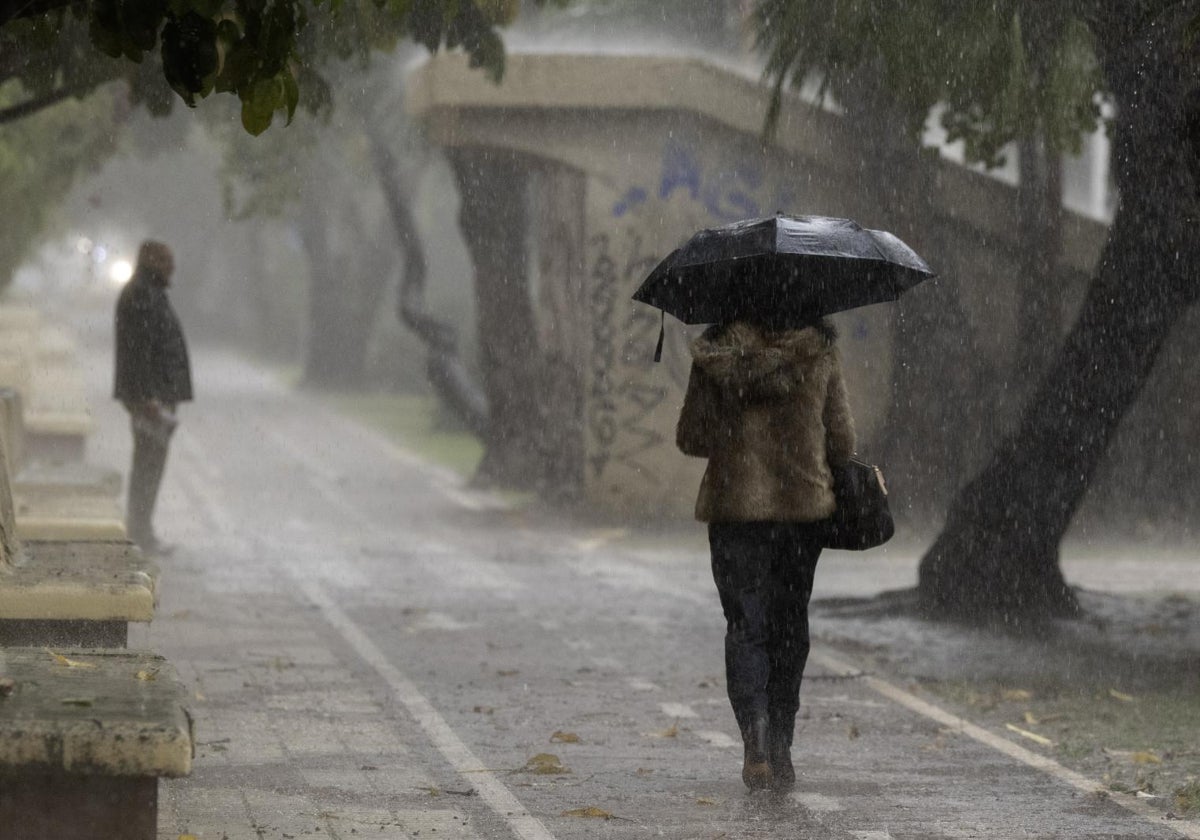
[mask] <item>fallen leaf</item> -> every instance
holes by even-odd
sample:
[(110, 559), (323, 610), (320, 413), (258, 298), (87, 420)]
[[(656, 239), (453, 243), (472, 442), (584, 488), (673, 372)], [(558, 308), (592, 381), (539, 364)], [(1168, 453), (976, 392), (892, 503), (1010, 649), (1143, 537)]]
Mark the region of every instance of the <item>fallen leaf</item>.
[(95, 669), (99, 666), (93, 664), (70, 659), (47, 648), (46, 652), (50, 654), (56, 663), (65, 667), (74, 668)]
[(1030, 691), (1022, 689), (1009, 689), (1001, 692), (1001, 696), (1004, 700), (1012, 702), (1019, 702), (1031, 700), (1034, 695)]
[(84, 707), (88, 707), (92, 706), (94, 702), (94, 698), (88, 697), (76, 697), (74, 698), (63, 698), (60, 702), (64, 705), (68, 705)]
[(572, 732), (556, 731), (550, 737), (550, 742), (569, 743), (579, 743), (580, 739), (578, 735)]
[(713, 806), (717, 805), (717, 802), (711, 799), (702, 797), (696, 800), (696, 804), (702, 806)]
[(677, 723), (664, 730), (652, 733), (647, 733), (648, 738), (649, 737), (669, 739), (678, 737), (679, 730)]
[(1025, 724), (1033, 726), (1038, 725), (1041, 721), (1030, 711), (1026, 711), (1023, 716)]
[(1044, 746), (1050, 747), (1054, 745), (1052, 741), (1044, 736), (1021, 728), (1009, 723), (1006, 728), (1026, 738)]
[(182, 834), (178, 836), (178, 840), (198, 840), (197, 835), (187, 834)]
[(6, 697), (12, 694), (15, 689), (16, 685), (15, 681), (13, 679), (6, 677), (0, 677), (0, 697)]
[(494, 713), (494, 708), (489, 706), (484, 706), (478, 705), (473, 708), (474, 713), (485, 714), (489, 714), (489, 715)]
[(155, 680), (160, 669), (157, 667), (153, 668), (139, 670), (135, 675), (138, 680), (143, 681), (153, 681)]
[(1120, 701), (1130, 703), (1135, 702), (1135, 698), (1128, 694), (1119, 691), (1115, 689), (1110, 688), (1108, 693), (1112, 697)]
[(847, 729), (847, 735), (850, 740), (854, 740), (860, 737), (860, 731), (856, 724), (850, 724)]
[(566, 817), (588, 818), (613, 819), (613, 814), (593, 806), (583, 808), (564, 810), (560, 815)]
[(522, 771), (542, 775), (564, 775), (573, 772), (568, 768), (564, 766), (556, 755), (545, 753), (541, 753), (529, 758)]
[(1162, 759), (1152, 751), (1145, 750), (1143, 751), (1134, 751), (1130, 757), (1131, 762), (1138, 765), (1155, 764), (1162, 764)]
[(637, 776), (647, 776), (653, 773), (655, 770), (648, 768), (644, 768), (638, 767), (635, 772)]

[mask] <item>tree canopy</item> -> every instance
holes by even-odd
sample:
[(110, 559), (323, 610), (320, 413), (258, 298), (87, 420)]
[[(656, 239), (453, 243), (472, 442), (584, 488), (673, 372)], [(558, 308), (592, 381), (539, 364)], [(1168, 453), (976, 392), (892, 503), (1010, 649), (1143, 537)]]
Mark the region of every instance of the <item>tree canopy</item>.
[[(1111, 171), (1120, 197), (1106, 242), (1073, 324), (1043, 370), (1029, 372), (1036, 383), (1015, 427), (997, 440), (990, 460), (951, 502), (943, 529), (921, 561), (917, 593), (920, 606), (929, 614), (1008, 623), (1078, 614), (1079, 604), (1058, 567), (1058, 548), (1118, 428), (1140, 392), (1174, 323), (1200, 296), (1191, 266), (1197, 258), (1194, 231), (1200, 173), (1200, 40), (1196, 39), (1200, 2), (1173, 0), (998, 0), (984, 4), (961, 4), (948, 0), (916, 0), (900, 5), (881, 0), (756, 0), (754, 18), (778, 102), (782, 90), (818, 78), (835, 97), (868, 89), (904, 120), (916, 140), (935, 104), (951, 140), (963, 140), (968, 160), (995, 166), (1008, 142), (1032, 138), (1054, 152), (1070, 151), (1098, 122), (1097, 99), (1108, 96), (1114, 106), (1105, 121), (1112, 144)], [(1022, 182), (1030, 176), (1022, 159)]]
[(846, 80), (865, 69), (873, 70), (907, 119), (907, 130), (918, 136), (936, 105), (950, 142), (964, 141), (966, 160), (992, 166), (1002, 164), (1004, 146), (1022, 137), (1039, 136), (1054, 151), (1077, 151), (1084, 136), (1094, 130), (1100, 121), (1100, 98), (1109, 93), (1100, 64), (1104, 55), (1149, 25), (1173, 0), (1043, 2), (1039, 0), (999, 0), (987, 3), (961, 3), (954, 0), (914, 0), (899, 5), (888, 0), (756, 0), (752, 22), (775, 93), (771, 121), (777, 113), (782, 91), (817, 78), (835, 97)]
[[(362, 56), (374, 48), (391, 48), (399, 38), (408, 37), (432, 50), (460, 48), (469, 54), (471, 62), (499, 80), (504, 70), (504, 47), (497, 29), (511, 22), (520, 10), (521, 0), (274, 0), (266, 3), (238, 0), (0, 0), (0, 84), (18, 80), (29, 97), (0, 111), (0, 122), (70, 96), (82, 96), (112, 78), (127, 78), (136, 99), (154, 111), (168, 111), (172, 102), (168, 89), (190, 106), (214, 93), (233, 94), (241, 103), (241, 123), (252, 135), (265, 131), (280, 111), (290, 120), (300, 105), (318, 108), (329, 101), (330, 90), (317, 70), (326, 59)], [(565, 0), (532, 0), (538, 6)]]

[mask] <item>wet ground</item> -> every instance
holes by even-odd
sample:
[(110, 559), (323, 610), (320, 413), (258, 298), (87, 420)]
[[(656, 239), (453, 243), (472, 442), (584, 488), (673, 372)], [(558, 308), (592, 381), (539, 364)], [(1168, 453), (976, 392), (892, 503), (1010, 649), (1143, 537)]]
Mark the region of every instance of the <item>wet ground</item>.
[[(1096, 794), (1102, 782), (1061, 769), (1037, 745), (982, 716), (979, 730), (950, 712), (971, 708), (923, 689), (920, 681), (950, 678), (955, 663), (1044, 659), (1053, 645), (964, 646), (960, 633), (932, 630), (904, 618), (863, 614), (854, 601), (821, 606), (796, 749), (800, 781), (791, 796), (748, 795), (739, 779), (740, 747), (724, 693), (721, 618), (701, 539), (643, 540), (627, 533), (562, 525), (496, 508), (493, 498), (463, 490), (456, 476), (425, 463), (229, 354), (195, 351), (197, 402), (183, 409), (158, 519), (160, 536), (179, 548), (164, 565), (158, 619), (132, 634), (131, 645), (155, 648), (176, 663), (193, 699), (199, 747), (193, 776), (163, 785), (160, 836), (217, 838), (586, 838), (597, 837), (738, 838), (1200, 838), (1196, 821), (1172, 821), (1154, 802)], [(828, 556), (817, 579), (817, 598), (859, 598), (911, 582), (915, 554), (898, 546), (876, 558)], [(122, 466), (129, 452), (123, 414), (105, 396), (108, 363), (100, 350), (88, 358), (99, 430), (88, 457)], [(1123, 566), (1080, 558), (1069, 572), (1097, 591), (1122, 588)], [(1145, 561), (1134, 583), (1190, 572), (1184, 592), (1197, 590), (1194, 557)]]

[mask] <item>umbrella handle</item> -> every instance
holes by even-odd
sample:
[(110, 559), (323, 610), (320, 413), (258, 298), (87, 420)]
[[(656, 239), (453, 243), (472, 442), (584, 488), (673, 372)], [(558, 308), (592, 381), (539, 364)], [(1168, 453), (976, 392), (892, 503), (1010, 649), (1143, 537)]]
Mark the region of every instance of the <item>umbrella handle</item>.
[(654, 362), (658, 364), (661, 360), (665, 336), (665, 310), (661, 311), (660, 334), (658, 338), (654, 356)]

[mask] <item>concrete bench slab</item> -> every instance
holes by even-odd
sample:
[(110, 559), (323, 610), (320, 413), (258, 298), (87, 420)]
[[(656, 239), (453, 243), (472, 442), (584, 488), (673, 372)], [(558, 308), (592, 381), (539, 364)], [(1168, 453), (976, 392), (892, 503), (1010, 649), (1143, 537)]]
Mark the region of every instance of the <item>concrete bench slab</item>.
[(157, 835), (157, 779), (189, 775), (195, 747), (191, 719), (184, 703), (185, 693), (173, 668), (160, 656), (149, 652), (49, 650), (38, 648), (0, 648), (0, 676), (12, 683), (0, 700), (0, 818), (6, 840), (45, 840), (49, 838), (94, 837), (151, 840)]
[(81, 463), (74, 452), (60, 458), (45, 454), (31, 462), (26, 458), (26, 432), (22, 398), (19, 392), (12, 388), (0, 387), (0, 436), (6, 445), (15, 491), (18, 495), (38, 491), (67, 494), (79, 492), (119, 495), (123, 484), (121, 473), (113, 469)]
[(59, 540), (110, 541), (126, 539), (122, 507), (115, 496), (78, 493), (67, 495), (36, 492), (32, 494), (16, 494), (14, 499), (17, 537), (22, 541), (39, 540)]
[(122, 646), (126, 643), (128, 622), (151, 622), (155, 610), (158, 567), (129, 542), (33, 542), (23, 545), (19, 557), (0, 568), (0, 645), (41, 644), (72, 644), (82, 646)]
[(13, 479), (13, 491), (19, 497), (49, 496), (98, 495), (120, 498), (123, 487), (123, 477), (119, 471), (109, 468), (74, 462), (62, 463), (42, 462), (24, 466)]
[(123, 646), (127, 640), (127, 626), (130, 621), (151, 621), (156, 601), (157, 566), (128, 541), (22, 541), (18, 531), (3, 439), (0, 435), (0, 645), (69, 643), (85, 646)]

